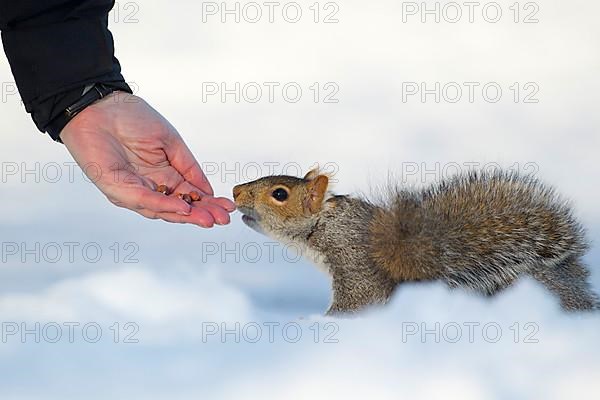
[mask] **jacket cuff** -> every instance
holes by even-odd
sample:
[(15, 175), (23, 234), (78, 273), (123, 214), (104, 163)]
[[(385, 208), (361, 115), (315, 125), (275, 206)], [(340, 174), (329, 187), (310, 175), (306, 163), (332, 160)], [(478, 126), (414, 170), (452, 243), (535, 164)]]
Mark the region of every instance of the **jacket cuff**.
[[(131, 94), (132, 91), (128, 84), (123, 81), (117, 81), (113, 82), (99, 82), (91, 87), (82, 88), (70, 91), (64, 95), (56, 96), (60, 98), (60, 107), (52, 107), (60, 111), (57, 115), (46, 124), (45, 130), (53, 140), (62, 143), (60, 134), (69, 121), (77, 114), (96, 101), (115, 91), (123, 91)], [(67, 112), (66, 108), (73, 108), (77, 102), (77, 112)], [(78, 95), (75, 100), (67, 104), (66, 99), (71, 99), (71, 93), (73, 96)], [(63, 98), (66, 105), (62, 108)], [(86, 88), (90, 90), (84, 92)]]

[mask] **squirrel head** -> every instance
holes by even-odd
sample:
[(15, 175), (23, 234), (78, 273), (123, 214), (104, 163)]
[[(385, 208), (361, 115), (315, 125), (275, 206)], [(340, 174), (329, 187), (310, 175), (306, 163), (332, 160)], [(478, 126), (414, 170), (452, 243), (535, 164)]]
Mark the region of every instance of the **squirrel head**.
[(308, 234), (316, 222), (326, 196), (329, 180), (328, 176), (319, 173), (318, 169), (313, 169), (302, 178), (282, 175), (276, 176), (267, 176), (251, 182), (235, 186), (233, 190), (233, 195), (237, 208), (243, 215), (242, 220), (249, 227), (261, 233), (278, 238), (288, 238), (292, 239), (304, 233)]

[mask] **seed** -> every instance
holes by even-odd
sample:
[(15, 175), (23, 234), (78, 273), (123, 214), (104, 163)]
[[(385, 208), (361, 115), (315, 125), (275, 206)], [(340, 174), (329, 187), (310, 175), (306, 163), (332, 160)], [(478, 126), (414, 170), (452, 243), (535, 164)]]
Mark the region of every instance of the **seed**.
[(190, 195), (188, 194), (183, 194), (182, 197), (183, 200), (189, 204), (191, 204), (192, 203), (192, 199)]
[(163, 184), (160, 184), (156, 189), (156, 191), (164, 194), (167, 195), (169, 194), (169, 190), (167, 186)]
[(198, 201), (200, 200), (200, 196), (198, 192), (197, 191), (193, 191), (189, 193), (190, 196), (192, 201)]

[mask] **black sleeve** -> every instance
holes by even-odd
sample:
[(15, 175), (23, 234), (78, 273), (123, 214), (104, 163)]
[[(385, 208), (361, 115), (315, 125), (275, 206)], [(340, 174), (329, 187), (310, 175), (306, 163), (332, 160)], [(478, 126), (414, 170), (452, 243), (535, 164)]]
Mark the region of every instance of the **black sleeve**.
[(94, 83), (114, 83), (131, 91), (124, 82), (119, 63), (114, 56), (114, 45), (112, 36), (108, 28), (108, 14), (114, 5), (114, 0), (0, 0), (0, 27), (4, 49), (26, 110), (30, 113), (39, 130), (46, 131), (50, 122), (81, 96), (85, 86)]

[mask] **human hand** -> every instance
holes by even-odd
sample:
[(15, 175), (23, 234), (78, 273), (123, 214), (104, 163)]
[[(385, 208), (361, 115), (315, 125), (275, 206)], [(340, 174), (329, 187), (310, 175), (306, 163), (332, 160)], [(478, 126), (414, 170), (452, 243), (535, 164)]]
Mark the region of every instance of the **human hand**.
[[(59, 136), (75, 160), (101, 192), (114, 204), (134, 211), (146, 217), (154, 219), (159, 218), (169, 222), (190, 223), (205, 227), (228, 224), (230, 220), (229, 213), (235, 209), (235, 205), (229, 199), (213, 197), (213, 189), (191, 152), (173, 126), (141, 98), (122, 92), (114, 92), (86, 108), (73, 118), (63, 129)], [(176, 197), (178, 193), (187, 193), (194, 190), (200, 193), (201, 199), (191, 205)], [(161, 184), (167, 185), (172, 193), (169, 197), (154, 190)]]

